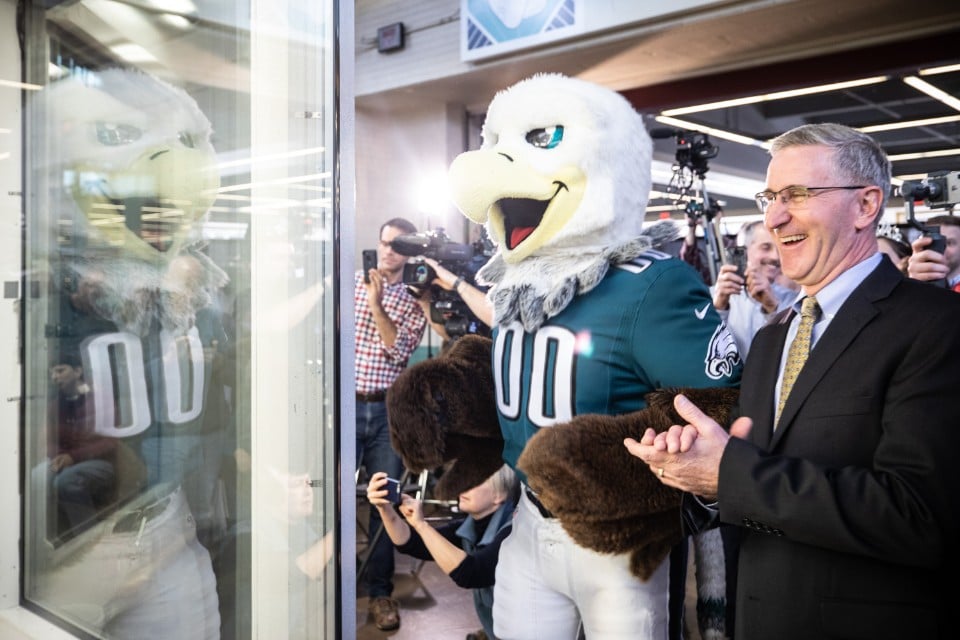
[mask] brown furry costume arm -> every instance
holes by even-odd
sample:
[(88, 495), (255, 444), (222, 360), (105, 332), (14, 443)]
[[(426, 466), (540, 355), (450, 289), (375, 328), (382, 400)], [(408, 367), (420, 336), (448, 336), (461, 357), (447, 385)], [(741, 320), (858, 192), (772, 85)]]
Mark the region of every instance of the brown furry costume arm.
[(638, 438), (648, 426), (661, 433), (672, 425), (685, 423), (673, 408), (673, 397), (680, 391), (723, 426), (729, 427), (731, 412), (740, 392), (731, 388), (706, 389), (663, 389), (647, 395), (648, 407), (632, 413), (618, 416), (588, 414), (575, 417), (569, 422), (541, 430), (529, 440), (518, 462), (518, 467), (526, 473), (529, 486), (537, 493), (540, 500), (560, 521), (565, 530), (580, 545), (604, 553), (631, 553), (631, 570), (642, 579), (647, 579), (681, 537), (680, 510), (681, 492), (661, 484), (642, 461), (629, 454), (623, 445), (624, 437)]
[(449, 464), (433, 491), (441, 499), (455, 498), (458, 494), (482, 483), (503, 465), (502, 453), (503, 441), (498, 419), (491, 361), (491, 339), (474, 335), (466, 335), (456, 340), (450, 348), (437, 357), (415, 364), (403, 371), (390, 388), (386, 400), (392, 445), (410, 471), (433, 470)]

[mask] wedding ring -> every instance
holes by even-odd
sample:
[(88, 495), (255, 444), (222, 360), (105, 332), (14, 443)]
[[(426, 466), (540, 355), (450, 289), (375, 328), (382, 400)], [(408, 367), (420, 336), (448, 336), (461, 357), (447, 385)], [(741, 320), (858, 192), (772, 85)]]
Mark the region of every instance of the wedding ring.
[(658, 476), (661, 478), (665, 477), (664, 476), (664, 470), (661, 466), (661, 468), (658, 468)]

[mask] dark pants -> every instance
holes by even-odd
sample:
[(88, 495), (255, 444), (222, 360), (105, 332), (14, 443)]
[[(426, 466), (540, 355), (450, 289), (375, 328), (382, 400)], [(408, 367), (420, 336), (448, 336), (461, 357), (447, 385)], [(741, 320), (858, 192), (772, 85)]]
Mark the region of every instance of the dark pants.
[[(379, 471), (385, 472), (392, 478), (399, 479), (404, 468), (401, 459), (391, 446), (385, 402), (358, 402), (356, 408), (356, 443), (357, 469), (362, 464), (365, 468), (368, 477)], [(368, 535), (371, 542), (377, 537), (377, 544), (370, 550), (365, 573), (369, 598), (391, 596), (393, 589), (394, 559), (394, 546), (385, 532), (377, 536), (383, 525), (377, 509), (370, 507)]]

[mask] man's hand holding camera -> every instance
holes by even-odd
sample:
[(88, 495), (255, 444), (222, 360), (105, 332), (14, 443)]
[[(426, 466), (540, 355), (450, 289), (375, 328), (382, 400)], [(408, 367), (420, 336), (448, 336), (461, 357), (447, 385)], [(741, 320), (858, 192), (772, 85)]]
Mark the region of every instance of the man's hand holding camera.
[(761, 304), (765, 313), (771, 313), (776, 310), (780, 302), (771, 288), (772, 282), (764, 272), (764, 265), (759, 265), (748, 266), (744, 277), (739, 275), (737, 265), (723, 264), (720, 269), (715, 287), (714, 302), (715, 308), (719, 310), (728, 310), (730, 296), (739, 294), (745, 286), (748, 295)]
[(944, 279), (948, 276), (950, 270), (943, 253), (934, 250), (930, 248), (933, 238), (923, 235), (915, 239), (911, 244), (913, 252), (908, 261), (908, 274), (911, 278), (923, 281), (934, 281)]

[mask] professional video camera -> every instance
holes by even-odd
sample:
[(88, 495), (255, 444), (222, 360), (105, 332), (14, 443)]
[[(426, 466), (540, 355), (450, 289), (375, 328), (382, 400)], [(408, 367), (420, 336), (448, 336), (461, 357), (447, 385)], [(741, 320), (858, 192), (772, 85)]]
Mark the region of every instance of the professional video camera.
[(709, 169), (707, 161), (717, 156), (719, 152), (719, 147), (711, 142), (707, 134), (699, 132), (668, 128), (654, 128), (650, 132), (652, 138), (675, 138), (677, 145), (675, 157), (679, 168), (692, 170), (695, 175), (702, 179)]
[(952, 208), (960, 202), (960, 172), (940, 171), (928, 174), (925, 179), (918, 181), (905, 181), (901, 187), (900, 192), (905, 201), (913, 202), (923, 200), (931, 208)]
[[(922, 181), (904, 181), (899, 190), (903, 198), (908, 217), (908, 225), (918, 230), (923, 236), (932, 238), (932, 242), (926, 247), (943, 255), (946, 248), (946, 238), (940, 232), (940, 227), (936, 225), (925, 225), (916, 220), (914, 209), (914, 202), (922, 200), (931, 208), (946, 208), (950, 210), (960, 201), (960, 172), (939, 171), (928, 174)], [(947, 286), (946, 279), (941, 279), (933, 282), (939, 286)]]
[[(493, 244), (484, 236), (475, 243), (469, 244), (453, 242), (441, 228), (432, 231), (398, 236), (391, 242), (392, 249), (399, 254), (412, 257), (426, 257), (435, 260), (442, 266), (476, 287), (475, 274), (487, 262), (494, 252)], [(424, 290), (431, 289), (431, 321), (443, 325), (449, 337), (454, 338), (467, 334), (489, 335), (489, 327), (479, 320), (457, 293), (431, 284), (436, 277), (435, 269), (423, 261), (410, 261), (404, 267), (402, 282), (415, 289)]]
[[(722, 213), (721, 202), (708, 195), (704, 178), (709, 170), (708, 160), (716, 157), (719, 153), (719, 147), (711, 142), (707, 134), (695, 131), (690, 131), (671, 128), (655, 128), (650, 130), (651, 138), (675, 138), (677, 144), (673, 174), (667, 188), (667, 192), (676, 194), (674, 205), (694, 221), (702, 222), (708, 267), (712, 281), (716, 282), (724, 256), (721, 245), (718, 214)], [(699, 180), (695, 188), (694, 176)]]

